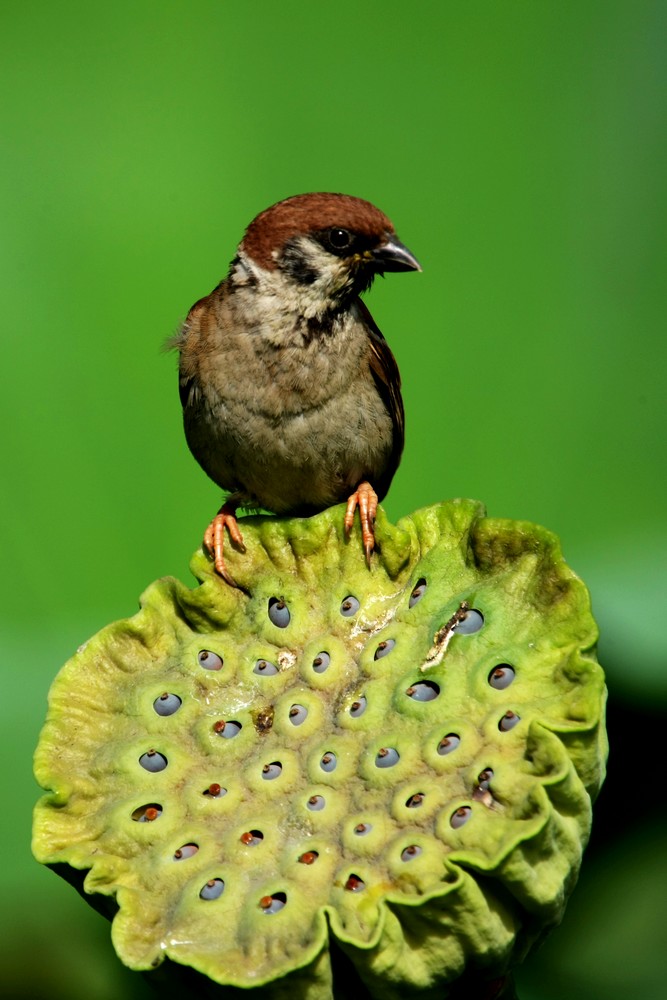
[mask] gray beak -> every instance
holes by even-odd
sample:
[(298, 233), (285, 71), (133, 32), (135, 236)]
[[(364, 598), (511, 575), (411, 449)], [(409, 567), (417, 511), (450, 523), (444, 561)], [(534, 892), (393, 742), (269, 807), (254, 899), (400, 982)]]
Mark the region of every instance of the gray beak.
[(383, 244), (374, 250), (372, 255), (376, 265), (376, 269), (379, 273), (409, 271), (413, 270), (421, 271), (422, 269), (418, 261), (406, 246), (402, 243), (396, 237), (392, 236)]

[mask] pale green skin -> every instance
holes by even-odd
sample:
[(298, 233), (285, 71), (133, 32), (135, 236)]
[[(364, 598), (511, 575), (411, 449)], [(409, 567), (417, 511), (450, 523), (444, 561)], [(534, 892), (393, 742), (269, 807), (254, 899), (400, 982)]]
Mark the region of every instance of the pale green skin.
[[(39, 861), (86, 870), (85, 892), (115, 895), (120, 908), (113, 922), (113, 940), (120, 959), (133, 969), (154, 969), (165, 957), (192, 967), (218, 983), (248, 988), (276, 983), (275, 994), (319, 1000), (332, 997), (328, 936), (334, 934), (373, 996), (390, 999), (443, 997), (464, 971), (492, 978), (522, 959), (534, 941), (560, 920), (590, 831), (591, 803), (602, 782), (606, 752), (603, 673), (593, 654), (597, 633), (584, 584), (565, 566), (555, 536), (529, 523), (488, 519), (475, 501), (454, 501), (424, 509), (392, 526), (379, 510), (371, 569), (365, 563), (357, 527), (346, 541), (339, 506), (310, 519), (249, 518), (242, 521), (246, 553), (225, 549), (231, 574), (252, 596), (221, 582), (202, 553), (192, 563), (201, 585), (192, 591), (174, 579), (159, 580), (145, 592), (138, 615), (107, 627), (78, 651), (56, 678), (35, 761), (36, 778), (48, 792), (36, 807), (33, 850)], [(439, 665), (421, 671), (435, 636), (464, 600), (484, 613), (484, 628), (472, 635), (454, 634)], [(438, 683), (441, 694), (431, 702), (415, 702), (404, 691), (420, 679)], [(284, 630), (271, 623), (266, 610), (272, 596), (286, 599), (292, 619)], [(176, 715), (159, 717), (152, 703), (164, 690), (178, 693), (184, 702)], [(517, 676), (505, 691), (489, 686), (489, 671), (503, 661), (513, 665)], [(150, 774), (137, 759), (153, 746), (168, 758), (166, 770)], [(397, 747), (402, 755), (394, 768), (378, 769), (373, 762), (380, 747)], [(287, 893), (287, 906), (267, 916), (258, 900), (277, 891)], [(202, 648), (221, 654), (225, 664), (220, 671), (204, 670), (196, 658)], [(133, 822), (135, 808), (156, 801), (164, 810), (154, 822)], [(480, 770), (493, 768), (492, 796), (472, 798)], [(223, 877), (226, 891), (215, 901), (198, 898), (204, 882)], [(224, 739), (212, 729), (220, 718), (244, 724), (236, 739)], [(436, 753), (440, 739), (452, 731), (461, 737), (460, 747), (445, 757)], [(252, 672), (258, 657), (280, 663), (278, 675), (261, 677)], [(297, 728), (288, 721), (293, 702), (309, 707), (308, 719)], [(352, 593), (362, 604), (354, 618), (340, 615), (341, 601)], [(456, 830), (450, 816), (462, 805), (472, 806), (471, 820)], [(429, 584), (422, 600), (409, 609), (409, 594), (422, 576)], [(362, 717), (350, 718), (348, 706), (363, 692), (369, 705)], [(278, 780), (264, 780), (261, 765), (278, 760), (284, 765)], [(312, 659), (326, 649), (332, 661), (324, 675), (312, 671)], [(522, 718), (510, 732), (500, 732), (498, 722), (508, 709)], [(195, 856), (175, 862), (174, 851), (192, 841), (200, 847)], [(247, 847), (239, 837), (251, 828), (263, 831), (263, 843)], [(320, 792), (328, 802), (320, 813), (305, 809), (306, 799)], [(318, 761), (329, 750), (339, 757), (335, 771), (323, 772)], [(397, 644), (387, 656), (374, 660), (377, 644), (392, 637)], [(229, 789), (221, 799), (201, 794), (214, 781)], [(273, 707), (272, 726), (262, 732), (257, 712)], [(367, 883), (360, 893), (344, 888), (351, 872)], [(311, 865), (297, 862), (302, 852), (317, 850), (320, 857)], [(406, 808), (409, 795), (425, 792), (421, 808)], [(423, 850), (407, 863), (400, 855), (408, 844)], [(367, 837), (353, 831), (362, 820), (374, 824)]]

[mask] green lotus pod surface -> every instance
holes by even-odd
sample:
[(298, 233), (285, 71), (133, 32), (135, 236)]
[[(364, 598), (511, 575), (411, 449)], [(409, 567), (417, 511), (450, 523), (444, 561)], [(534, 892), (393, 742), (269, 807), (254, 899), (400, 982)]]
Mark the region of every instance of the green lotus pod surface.
[(61, 872), (86, 872), (83, 892), (116, 898), (112, 934), (118, 955), (131, 969), (152, 970), (166, 958), (199, 971), (216, 983), (318, 1000), (334, 995), (337, 959), (353, 966), (373, 998), (446, 997), (463, 974), (485, 981), (504, 974), (561, 916), (579, 868), (606, 756), (603, 673), (593, 654), (597, 633), (584, 584), (565, 566), (555, 536), (532, 524), (492, 519), (473, 501), (453, 501), (419, 511), (392, 527), (379, 510), (372, 567), (366, 567), (357, 527), (347, 540), (340, 507), (308, 519), (248, 518), (242, 522), (246, 553), (226, 549), (231, 572), (244, 590), (224, 584), (201, 552), (192, 561), (200, 585), (193, 590), (168, 577), (147, 588), (136, 617), (110, 625), (78, 650), (53, 682), (48, 716), (36, 754), (36, 776), (47, 793), (36, 806), (33, 849), (37, 859)]

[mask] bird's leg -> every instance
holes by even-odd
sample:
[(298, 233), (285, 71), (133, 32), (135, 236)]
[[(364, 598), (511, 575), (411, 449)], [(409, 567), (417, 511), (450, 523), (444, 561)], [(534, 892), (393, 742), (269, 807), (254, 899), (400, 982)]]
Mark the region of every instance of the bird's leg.
[(377, 494), (369, 482), (365, 481), (360, 483), (356, 490), (350, 497), (348, 501), (344, 521), (345, 532), (349, 534), (354, 521), (354, 514), (357, 507), (359, 508), (363, 544), (367, 563), (370, 567), (371, 554), (375, 545), (375, 541), (373, 528), (378, 504), (378, 498)]
[(223, 556), (224, 531), (226, 527), (232, 541), (241, 551), (246, 551), (236, 517), (236, 510), (242, 499), (238, 497), (230, 497), (223, 505), (206, 530), (204, 537), (204, 546), (209, 553), (213, 557), (215, 570), (230, 586), (237, 587), (226, 566)]

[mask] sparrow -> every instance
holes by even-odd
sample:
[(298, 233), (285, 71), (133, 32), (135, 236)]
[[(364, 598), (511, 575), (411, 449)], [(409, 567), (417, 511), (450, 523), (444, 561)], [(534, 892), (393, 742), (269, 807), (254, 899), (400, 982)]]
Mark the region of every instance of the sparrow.
[(229, 496), (205, 532), (204, 543), (218, 573), (229, 585), (236, 586), (223, 557), (224, 531), (242, 551), (243, 540), (236, 516), (237, 508), (264, 509), (279, 515), (309, 516), (346, 499), (345, 530), (349, 533), (358, 506), (367, 563), (375, 546), (373, 528), (378, 502), (384, 498), (400, 461), (404, 440), (404, 414), (397, 363), (361, 297), (379, 273), (421, 270), (418, 260), (398, 238), (388, 217), (370, 202), (344, 194), (310, 193), (287, 198), (263, 211), (249, 224), (223, 281), (207, 296), (194, 303), (172, 345), (180, 352), (179, 385), (187, 444), (202, 469)]

